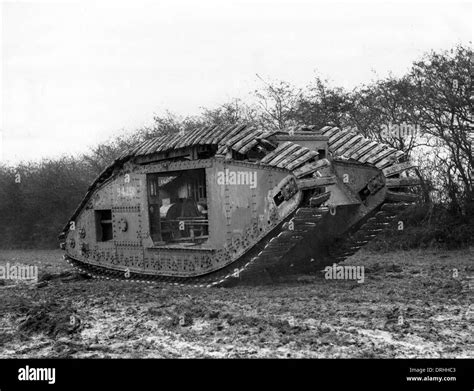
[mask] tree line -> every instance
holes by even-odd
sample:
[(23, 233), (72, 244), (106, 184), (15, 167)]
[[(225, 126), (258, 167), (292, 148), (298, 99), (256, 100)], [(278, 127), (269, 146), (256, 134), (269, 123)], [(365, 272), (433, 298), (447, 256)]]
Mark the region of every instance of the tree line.
[(353, 130), (373, 139), (405, 151), (406, 155), (417, 163), (425, 182), (423, 189), (423, 202), (407, 218), (411, 223), (405, 234), (387, 238), (385, 243), (399, 241), (399, 247), (438, 245), (460, 246), (472, 243), (474, 204), (473, 181), (474, 175), (470, 62), (473, 53), (470, 47), (459, 45), (450, 50), (427, 53), (414, 62), (406, 74), (400, 77), (390, 75), (349, 90), (339, 87), (320, 77), (315, 77), (302, 89), (284, 81), (267, 80), (258, 75), (260, 88), (252, 92), (251, 103), (235, 99), (213, 108), (203, 108), (198, 116), (180, 116), (170, 112), (154, 116), (152, 126), (138, 129), (132, 134), (124, 134), (98, 145), (82, 155), (20, 163), (15, 166), (0, 164), (0, 248), (53, 248), (57, 246), (57, 235), (76, 207), (94, 178), (124, 150), (150, 138), (181, 131), (185, 132), (202, 125), (230, 125), (244, 122), (270, 130), (310, 124), (320, 128), (327, 125)]

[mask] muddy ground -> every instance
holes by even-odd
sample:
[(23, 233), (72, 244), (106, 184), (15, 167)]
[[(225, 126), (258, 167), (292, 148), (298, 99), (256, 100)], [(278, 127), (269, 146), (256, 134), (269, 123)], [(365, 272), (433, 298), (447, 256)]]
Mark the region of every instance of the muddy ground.
[(197, 288), (138, 283), (125, 281), (117, 282), (81, 278), (62, 259), (62, 251), (0, 251), (0, 266), (15, 263), (37, 265), (39, 269), (39, 283), (0, 280), (0, 358), (65, 357), (92, 357), (131, 358), (154, 357), (242, 357), (389, 358), (453, 358), (474, 357), (473, 336), (473, 298), (474, 252), (473, 248), (462, 251), (415, 251), (380, 254), (361, 252), (345, 261), (345, 265), (365, 266), (365, 282), (324, 279), (324, 274), (295, 277), (290, 281), (274, 286), (222, 288)]

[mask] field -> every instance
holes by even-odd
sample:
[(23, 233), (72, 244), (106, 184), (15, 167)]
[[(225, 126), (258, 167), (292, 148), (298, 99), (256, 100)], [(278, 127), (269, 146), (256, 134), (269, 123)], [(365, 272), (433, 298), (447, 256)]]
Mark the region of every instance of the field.
[(474, 307), (472, 303), (472, 277), (474, 270), (474, 249), (458, 251), (416, 251), (384, 253), (361, 252), (345, 261), (345, 265), (365, 266), (365, 282), (324, 279), (324, 272), (314, 276), (296, 276), (284, 283), (270, 286), (223, 288), (199, 288), (89, 279), (74, 272), (62, 258), (62, 251), (0, 251), (0, 265), (20, 263), (39, 266), (39, 283), (31, 283), (0, 279), (0, 358), (61, 357), (110, 357), (114, 358), (175, 357), (227, 357), (231, 358), (282, 357), (347, 358), (457, 358), (474, 357), (472, 318)]

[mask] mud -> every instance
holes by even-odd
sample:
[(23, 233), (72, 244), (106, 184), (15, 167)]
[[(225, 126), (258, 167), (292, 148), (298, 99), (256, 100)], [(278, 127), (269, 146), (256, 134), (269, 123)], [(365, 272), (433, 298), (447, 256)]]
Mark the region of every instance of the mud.
[(361, 252), (345, 261), (342, 265), (364, 266), (365, 276), (364, 283), (344, 280), (325, 280), (324, 273), (308, 276), (294, 276), (285, 283), (269, 286), (222, 288), (199, 288), (89, 279), (76, 273), (62, 259), (61, 251), (0, 251), (0, 265), (9, 262), (39, 266), (38, 282), (18, 282), (4, 281), (0, 285), (0, 358), (61, 357), (171, 357), (308, 357), (331, 358), (474, 357), (472, 315), (474, 249), (461, 251), (416, 251), (381, 254)]

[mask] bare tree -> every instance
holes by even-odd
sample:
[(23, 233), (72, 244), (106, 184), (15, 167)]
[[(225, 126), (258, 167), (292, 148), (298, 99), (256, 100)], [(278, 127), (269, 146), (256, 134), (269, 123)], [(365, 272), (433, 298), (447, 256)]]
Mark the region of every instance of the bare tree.
[(211, 125), (218, 125), (222, 126), (239, 124), (240, 123), (255, 124), (257, 121), (257, 109), (250, 105), (246, 104), (239, 99), (235, 99), (223, 104), (213, 109), (204, 108), (201, 117), (204, 124)]
[(263, 88), (255, 91), (255, 95), (258, 99), (257, 103), (260, 109), (260, 124), (267, 129), (284, 129), (291, 125), (295, 125), (294, 116), (294, 112), (301, 95), (301, 90), (294, 87), (287, 82), (281, 81), (269, 83), (257, 74), (257, 77), (263, 82)]
[(317, 77), (305, 88), (304, 93), (300, 94), (296, 108), (293, 113), (293, 118), (300, 124), (315, 125), (317, 129), (329, 125), (336, 126), (342, 128), (348, 126), (347, 119), (352, 107), (352, 103), (350, 99), (349, 93), (340, 87), (331, 87), (328, 81)]
[(473, 176), (474, 162), (472, 144), (469, 138), (469, 132), (474, 125), (472, 117), (472, 107), (470, 93), (471, 89), (470, 60), (473, 54), (471, 49), (459, 46), (452, 50), (439, 53), (431, 52), (422, 59), (414, 64), (410, 76), (416, 88), (412, 96), (413, 104), (420, 113), (420, 117), (424, 124), (424, 132), (433, 138), (438, 145), (445, 151), (446, 155), (441, 154), (435, 157), (444, 165), (444, 172), (448, 176), (447, 191), (454, 206), (462, 212), (462, 205), (470, 208), (473, 196)]

